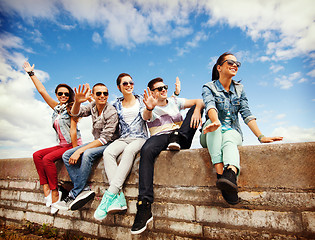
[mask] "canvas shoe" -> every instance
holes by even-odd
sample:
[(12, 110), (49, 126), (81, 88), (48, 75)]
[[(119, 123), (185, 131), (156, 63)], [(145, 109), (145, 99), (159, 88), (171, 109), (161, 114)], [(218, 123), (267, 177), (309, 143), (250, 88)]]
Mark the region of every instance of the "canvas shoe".
[(62, 193), (63, 192), (59, 191), (58, 190), (59, 196), (58, 202), (57, 200), (56, 202), (51, 204), (51, 214), (56, 214), (57, 213), (59, 209), (54, 206), (59, 203), (61, 201)]
[(123, 211), (127, 209), (127, 205), (125, 197), (122, 191), (113, 201), (111, 205), (108, 207), (108, 211), (106, 212), (111, 213), (112, 213), (120, 211)]
[(48, 196), (46, 197), (44, 197), (44, 202), (45, 200), (46, 207), (50, 207), (52, 203), (52, 192), (50, 189), (50, 192)]
[(95, 197), (95, 192), (90, 189), (86, 189), (88, 190), (83, 190), (74, 200), (70, 205), (69, 209), (73, 211), (81, 208), (87, 203)]
[(66, 198), (61, 201), (55, 203), (54, 206), (54, 207), (59, 209), (60, 210), (69, 210), (70, 208), (70, 206), (74, 200), (74, 198), (70, 195), (69, 194)]
[(100, 221), (106, 218), (108, 211), (109, 206), (112, 204), (115, 199), (117, 199), (117, 194), (114, 194), (106, 190), (106, 191), (103, 196), (101, 202), (97, 208), (94, 214), (94, 218)]
[(226, 202), (232, 205), (239, 203), (239, 200), (237, 188), (236, 176), (235, 172), (231, 169), (228, 169), (226, 168), (223, 173), (222, 175), (217, 175), (217, 177), (218, 179), (216, 184), (217, 186), (221, 191), (223, 197)]
[(179, 134), (176, 130), (175, 132), (171, 133), (169, 142), (171, 142), (168, 145), (167, 149), (173, 151), (178, 151), (182, 148), (181, 147), (179, 143)]
[(139, 201), (138, 200), (137, 207), (137, 211), (135, 219), (133, 225), (131, 229), (131, 234), (139, 234), (146, 230), (147, 226), (147, 224), (153, 220), (153, 218), (151, 210), (151, 203), (144, 199), (145, 200)]

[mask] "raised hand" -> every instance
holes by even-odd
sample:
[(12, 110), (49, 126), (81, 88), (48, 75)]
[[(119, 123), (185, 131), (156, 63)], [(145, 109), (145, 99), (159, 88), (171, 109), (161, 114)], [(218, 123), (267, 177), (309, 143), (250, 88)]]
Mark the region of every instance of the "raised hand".
[(89, 90), (86, 95), (86, 99), (90, 102), (92, 102), (94, 100), (92, 96), (92, 93), (90, 87), (88, 83), (86, 83), (86, 86)]
[(30, 62), (24, 62), (23, 67), (26, 72), (30, 72), (34, 70), (34, 65), (35, 67), (34, 63), (32, 67), (29, 63)]
[(88, 93), (90, 90), (89, 85), (82, 84), (82, 89), (81, 90), (81, 85), (79, 85), (78, 90), (75, 88), (74, 87), (75, 95), (75, 101), (79, 103), (82, 103), (88, 100)]
[(151, 92), (148, 86), (147, 90), (148, 91), (144, 90), (144, 96), (143, 101), (146, 106), (146, 108), (152, 110), (150, 109), (154, 109), (158, 102), (157, 98), (153, 97)]
[(181, 90), (181, 83), (178, 77), (176, 77), (175, 90), (175, 94), (179, 95)]

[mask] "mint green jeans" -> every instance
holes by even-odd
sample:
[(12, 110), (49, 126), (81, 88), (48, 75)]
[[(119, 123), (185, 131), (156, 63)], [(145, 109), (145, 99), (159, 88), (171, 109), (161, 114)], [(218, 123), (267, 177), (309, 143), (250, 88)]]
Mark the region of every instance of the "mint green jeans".
[[(222, 132), (221, 125), (216, 131), (205, 134), (201, 133), (200, 138), (200, 142), (203, 148), (207, 148), (211, 157), (211, 160), (214, 165), (218, 163), (223, 163), (224, 166), (231, 165), (235, 166), (239, 170), (238, 175), (240, 171), (240, 158), (238, 148), (238, 146), (242, 145), (242, 139), (241, 134), (234, 129)], [(208, 125), (212, 122), (209, 120), (207, 120), (203, 127)]]

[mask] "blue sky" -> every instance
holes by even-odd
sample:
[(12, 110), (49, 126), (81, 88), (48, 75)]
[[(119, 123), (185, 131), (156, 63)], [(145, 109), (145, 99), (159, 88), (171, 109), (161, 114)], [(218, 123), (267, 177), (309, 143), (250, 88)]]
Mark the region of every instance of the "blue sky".
[[(141, 94), (150, 79), (161, 76), (170, 87), (170, 93), (174, 91), (175, 77), (179, 76), (182, 86), (181, 98), (201, 98), (201, 86), (211, 80), (211, 69), (218, 56), (227, 51), (234, 53), (242, 64), (235, 79), (241, 80), (244, 85), (252, 112), (256, 117), (261, 130), (266, 136), (279, 135), (284, 137), (284, 142), (292, 142), (315, 141), (315, 13), (315, 6), (312, 0), (228, 1), (202, 0), (198, 1), (186, 0), (163, 1), (153, 0), (112, 1), (96, 0), (92, 1), (74, 0), (27, 0), (1, 0), (0, 6), (0, 158), (29, 157), (38, 149), (55, 145), (55, 136), (51, 124), (51, 110), (43, 101), (22, 67), (25, 60), (35, 64), (35, 72), (47, 89), (52, 94), (57, 84), (64, 82), (74, 87), (84, 83), (94, 84), (101, 81), (106, 84), (110, 92), (109, 100), (113, 101), (120, 94), (114, 82), (120, 72), (126, 72), (132, 75), (135, 82), (135, 92)], [(82, 130), (84, 142), (92, 140), (90, 119), (82, 119), (78, 126)], [(243, 123), (244, 145), (259, 144), (256, 138)], [(197, 134), (193, 144), (195, 148), (200, 147)]]

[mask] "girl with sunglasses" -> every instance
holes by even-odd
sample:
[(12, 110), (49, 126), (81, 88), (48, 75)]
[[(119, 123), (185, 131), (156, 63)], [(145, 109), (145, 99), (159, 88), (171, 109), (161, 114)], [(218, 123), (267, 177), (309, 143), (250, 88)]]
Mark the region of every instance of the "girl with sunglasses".
[(25, 62), (23, 66), (24, 70), (28, 73), (36, 88), (46, 102), (53, 110), (52, 121), (52, 125), (56, 133), (56, 138), (59, 143), (59, 145), (37, 151), (33, 154), (33, 158), (40, 180), (40, 185), (43, 185), (44, 199), (47, 207), (51, 207), (51, 213), (54, 214), (59, 210), (53, 206), (60, 202), (61, 194), (58, 190), (57, 170), (54, 162), (62, 158), (64, 152), (71, 148), (82, 144), (80, 132), (77, 128), (77, 118), (71, 117), (70, 111), (74, 101), (74, 91), (67, 84), (60, 84), (56, 87), (55, 92), (58, 101), (56, 101), (49, 95), (44, 86), (36, 76), (34, 72), (34, 63), (32, 67), (28, 62)]
[(281, 141), (283, 137), (267, 137), (262, 134), (257, 125), (256, 119), (252, 114), (249, 108), (247, 99), (242, 84), (231, 79), (237, 74), (238, 69), (241, 65), (233, 54), (226, 52), (219, 57), (213, 68), (212, 75), (212, 81), (205, 84), (202, 89), (202, 94), (205, 105), (206, 119), (207, 120), (203, 126), (202, 133), (200, 136), (201, 145), (208, 148), (212, 161), (217, 173), (217, 180), (216, 185), (221, 191), (223, 198), (230, 204), (237, 204), (239, 201), (237, 187), (237, 177), (240, 172), (240, 158), (238, 148), (242, 143), (242, 133), (239, 122), (238, 115), (240, 113), (244, 121), (256, 136), (260, 143), (268, 143), (276, 141)]
[[(113, 105), (116, 109), (118, 114), (120, 138), (111, 143), (104, 151), (103, 156), (105, 171), (110, 184), (104, 195), (100, 204), (94, 213), (94, 217), (98, 220), (103, 220), (107, 215), (107, 213), (121, 211), (127, 209), (126, 200), (122, 190), (122, 186), (132, 167), (135, 157), (148, 137), (147, 127), (145, 122), (142, 118), (140, 112), (145, 106), (143, 102), (143, 96), (133, 94), (134, 84), (132, 77), (126, 73), (121, 73), (117, 78), (116, 83), (119, 90), (123, 95), (123, 97), (118, 98)], [(118, 165), (117, 160), (121, 154), (121, 159)]]

